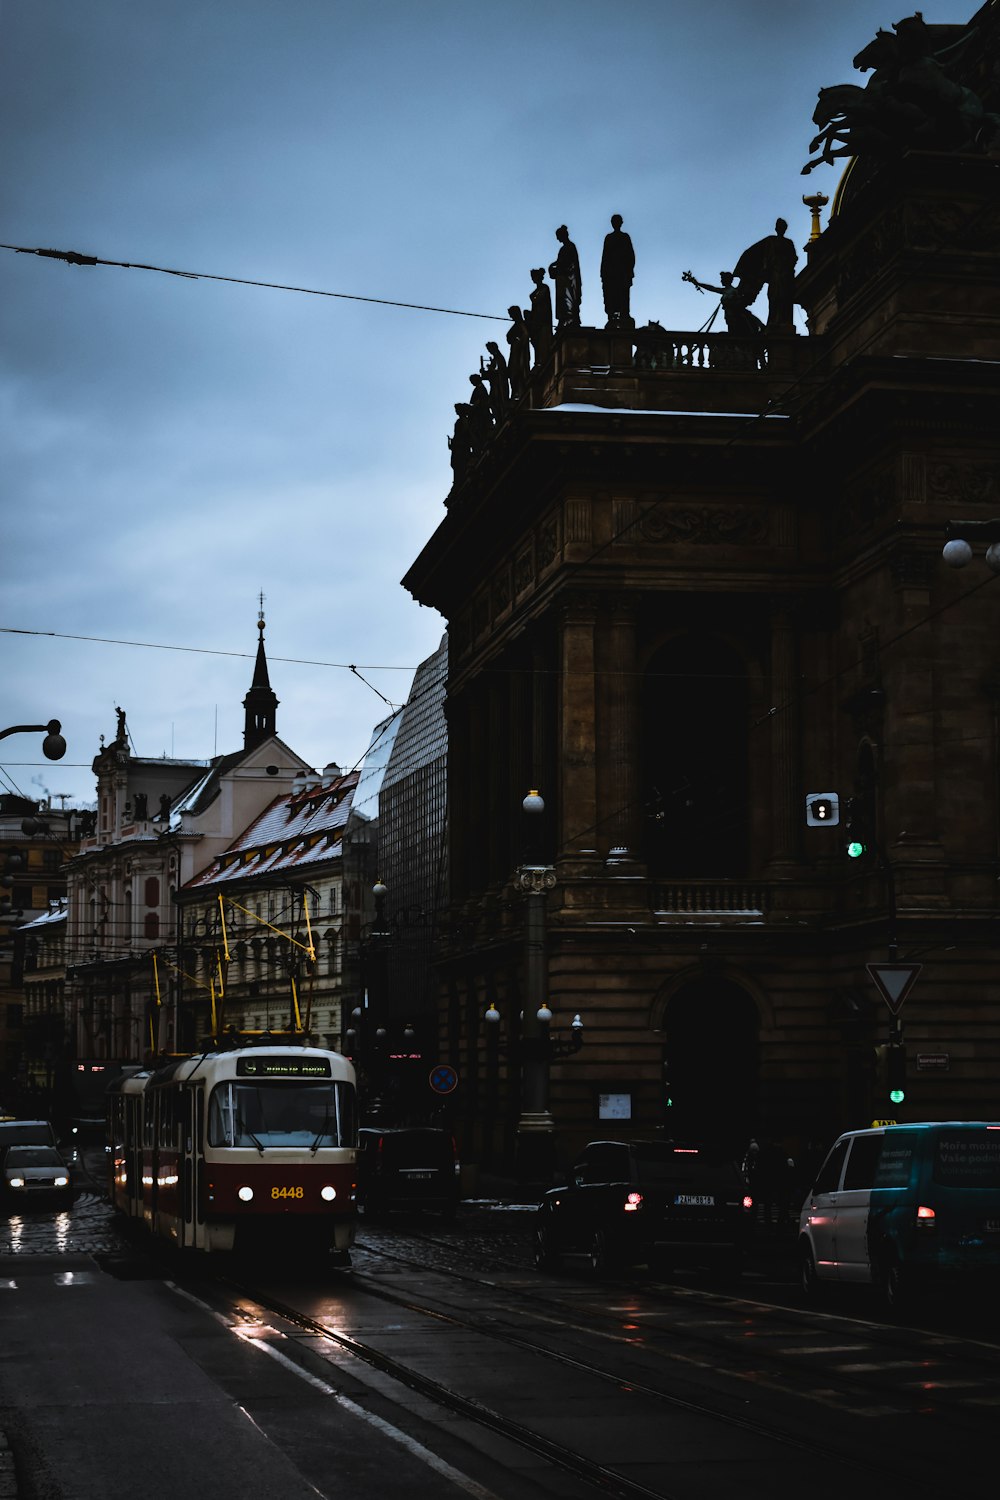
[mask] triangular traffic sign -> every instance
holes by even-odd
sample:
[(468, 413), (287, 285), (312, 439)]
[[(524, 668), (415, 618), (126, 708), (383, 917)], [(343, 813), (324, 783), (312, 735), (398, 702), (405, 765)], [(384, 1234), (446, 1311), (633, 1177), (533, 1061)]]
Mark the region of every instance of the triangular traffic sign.
[(893, 1015), (897, 1015), (904, 1001), (922, 969), (922, 964), (868, 963), (866, 967), (881, 995)]

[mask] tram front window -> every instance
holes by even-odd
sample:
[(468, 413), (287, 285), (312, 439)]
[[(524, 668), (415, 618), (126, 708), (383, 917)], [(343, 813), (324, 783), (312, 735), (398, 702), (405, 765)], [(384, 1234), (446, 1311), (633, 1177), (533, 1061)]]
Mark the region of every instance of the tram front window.
[(355, 1142), (356, 1126), (353, 1091), (344, 1083), (284, 1083), (273, 1080), (265, 1083), (234, 1080), (218, 1085), (212, 1093), (209, 1105), (208, 1130), (209, 1145), (215, 1147), (247, 1147), (262, 1150), (268, 1147), (305, 1148), (352, 1146)]

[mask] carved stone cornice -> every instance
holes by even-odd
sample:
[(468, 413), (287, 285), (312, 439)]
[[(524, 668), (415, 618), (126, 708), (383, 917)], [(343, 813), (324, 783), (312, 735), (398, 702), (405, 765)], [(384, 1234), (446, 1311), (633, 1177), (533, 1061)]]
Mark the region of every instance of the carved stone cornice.
[(653, 505), (640, 514), (631, 529), (632, 537), (655, 545), (674, 544), (763, 546), (770, 541), (770, 517), (766, 507), (741, 505), (671, 504), (661, 502)]

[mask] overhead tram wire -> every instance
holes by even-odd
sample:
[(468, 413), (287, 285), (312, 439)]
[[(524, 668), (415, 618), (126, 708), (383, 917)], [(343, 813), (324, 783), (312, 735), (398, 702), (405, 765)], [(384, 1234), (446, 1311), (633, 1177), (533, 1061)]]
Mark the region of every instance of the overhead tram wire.
[(192, 280), (204, 280), (341, 300), (347, 300), (462, 317), (505, 322), (510, 320), (503, 316), (358, 294), (352, 294), (257, 279), (169, 268), (153, 264), (129, 262), (87, 255), (74, 251), (29, 247), (0, 243), (0, 249), (16, 253), (57, 260), (76, 266), (104, 266), (115, 268), (142, 270)]

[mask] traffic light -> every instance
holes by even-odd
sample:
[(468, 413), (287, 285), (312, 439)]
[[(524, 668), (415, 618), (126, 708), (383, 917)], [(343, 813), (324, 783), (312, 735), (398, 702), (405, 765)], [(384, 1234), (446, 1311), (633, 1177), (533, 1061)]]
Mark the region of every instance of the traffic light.
[(840, 818), (839, 798), (837, 793), (824, 793), (806, 794), (806, 826), (835, 826), (839, 824)]
[(848, 858), (855, 861), (863, 860), (870, 852), (873, 842), (870, 812), (865, 801), (858, 797), (852, 797), (847, 803), (845, 823), (844, 846)]
[(887, 1047), (886, 1060), (886, 1080), (889, 1099), (895, 1106), (905, 1101), (906, 1085), (906, 1048), (900, 1043), (892, 1043)]

